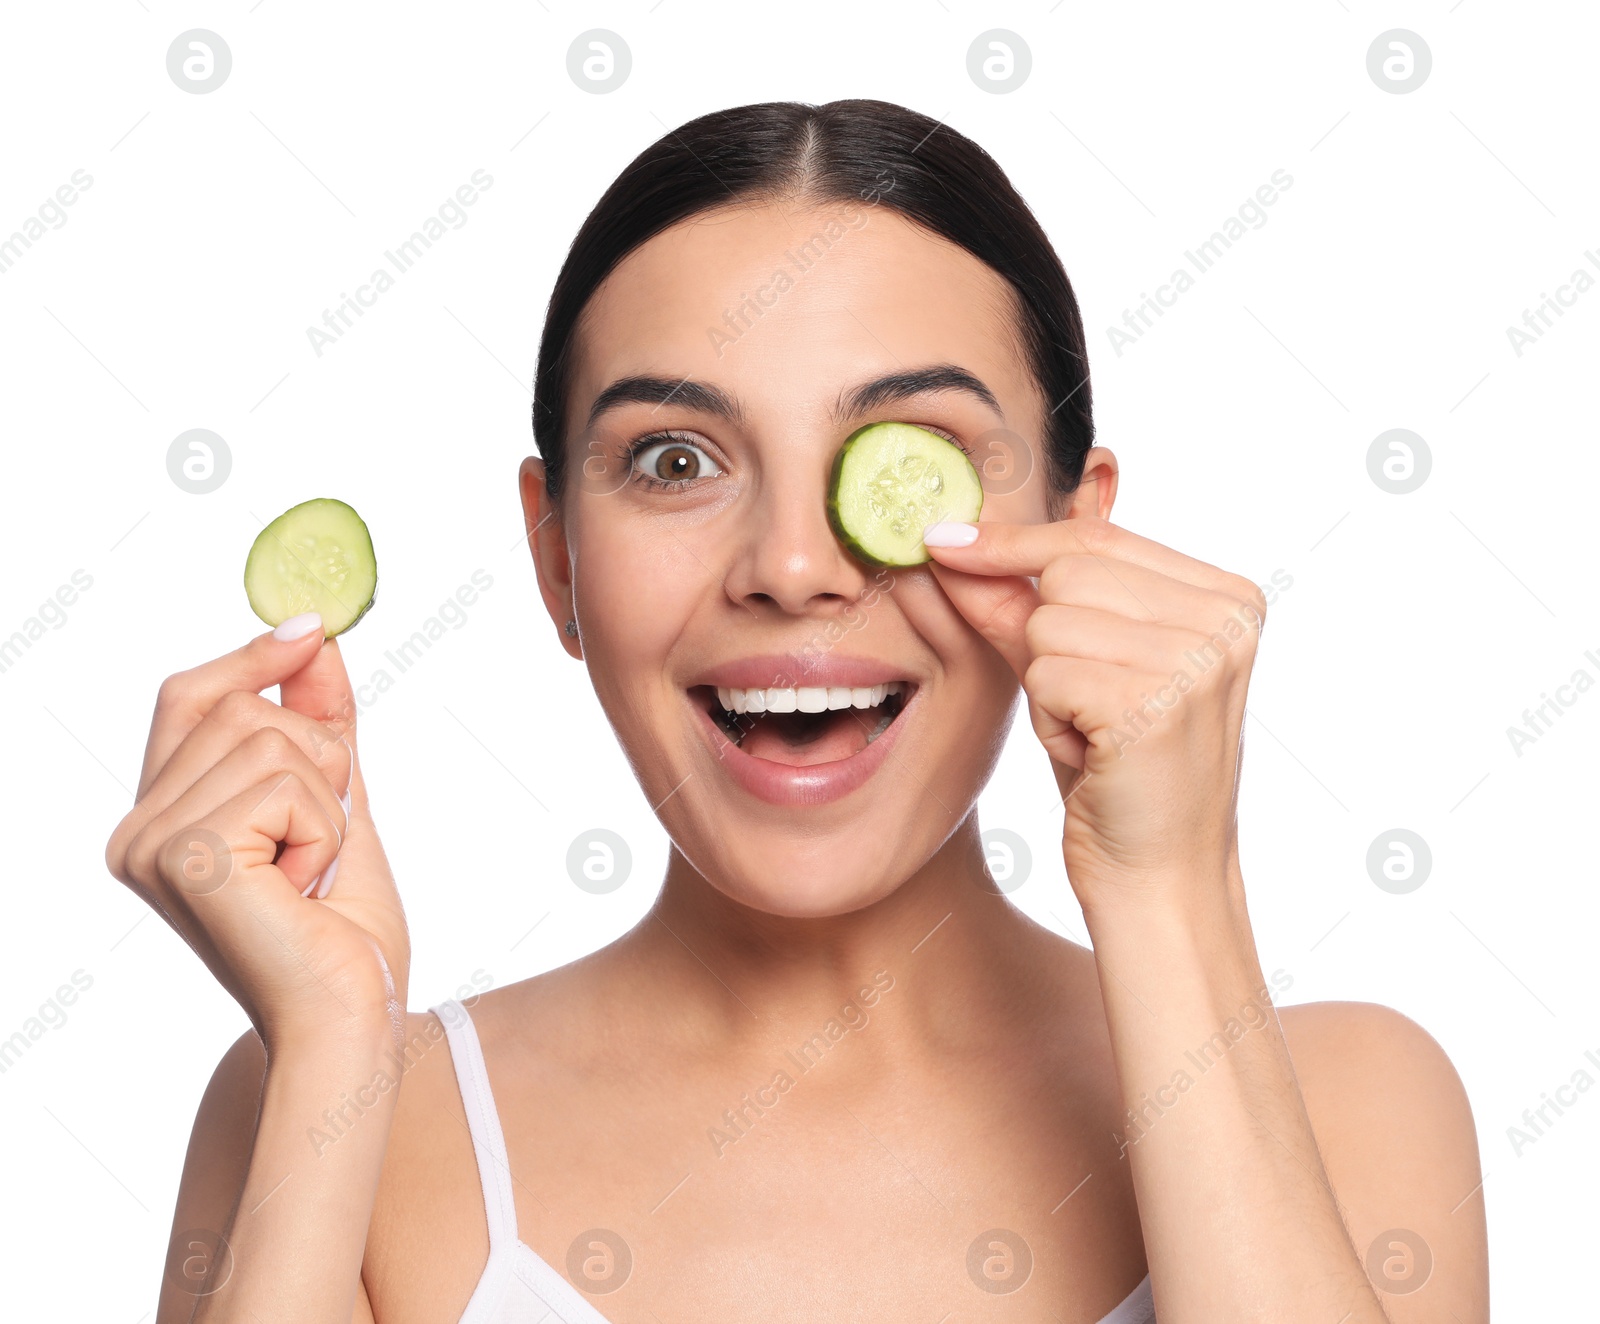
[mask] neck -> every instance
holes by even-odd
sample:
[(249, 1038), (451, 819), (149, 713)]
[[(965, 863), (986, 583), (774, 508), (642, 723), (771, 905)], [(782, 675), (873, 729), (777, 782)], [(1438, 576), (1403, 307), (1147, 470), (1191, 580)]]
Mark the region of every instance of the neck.
[(972, 812), (926, 864), (883, 899), (847, 914), (816, 919), (775, 916), (735, 902), (712, 885), (674, 848), (665, 883), (652, 912), (619, 944), (636, 993), (657, 1008), (670, 1007), (672, 1023), (701, 1046), (723, 1053), (770, 1050), (771, 1045), (837, 1022), (849, 1030), (870, 1020), (888, 1033), (873, 1032), (869, 1057), (930, 1057), (992, 1043), (997, 1028), (1042, 1009), (1053, 993), (1050, 962), (1060, 957), (1061, 943), (1010, 904), (984, 870), (977, 816)]

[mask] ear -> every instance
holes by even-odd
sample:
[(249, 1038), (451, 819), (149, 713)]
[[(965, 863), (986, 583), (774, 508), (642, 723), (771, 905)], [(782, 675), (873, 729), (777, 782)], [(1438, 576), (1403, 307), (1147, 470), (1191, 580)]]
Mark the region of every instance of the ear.
[(562, 646), (574, 658), (582, 658), (580, 641), (565, 631), (566, 620), (574, 618), (571, 565), (559, 511), (549, 497), (543, 459), (530, 455), (522, 461), (519, 470), (519, 485), (525, 520), (526, 537), (533, 559), (540, 593), (556, 627)]
[(1117, 458), (1109, 448), (1096, 446), (1087, 453), (1081, 481), (1069, 500), (1065, 518), (1089, 516), (1109, 521), (1117, 490), (1119, 471)]

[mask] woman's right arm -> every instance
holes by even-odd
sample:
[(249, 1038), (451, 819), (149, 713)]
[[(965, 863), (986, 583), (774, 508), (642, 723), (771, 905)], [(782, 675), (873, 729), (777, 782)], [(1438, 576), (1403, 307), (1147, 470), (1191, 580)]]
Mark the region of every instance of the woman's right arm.
[[(403, 1045), (410, 952), (403, 911), (370, 814), (356, 740), (354, 699), (336, 643), (322, 643), (320, 626), (296, 639), (262, 635), (237, 651), (171, 678), (161, 687), (135, 804), (107, 843), (107, 867), (170, 923), (242, 1006), (254, 1026), (223, 1058), (197, 1116), (173, 1228), (157, 1323), (292, 1318), (340, 1323), (371, 1318), (359, 1278), (367, 1231), (400, 1085), (394, 1056)], [(279, 684), (281, 705), (259, 693)]]
[[(392, 1089), (319, 1155), (319, 1137), (309, 1137), (306, 1120), (344, 1092), (354, 1098), (353, 1080), (371, 1081), (360, 1046), (270, 1064), (254, 1029), (241, 1035), (219, 1062), (198, 1108), (177, 1197), (155, 1324), (182, 1324), (202, 1320), (317, 1318), (375, 1324), (360, 1269), (378, 1176), (384, 1157), (398, 1089)], [(322, 1134), (333, 1134), (319, 1117)]]

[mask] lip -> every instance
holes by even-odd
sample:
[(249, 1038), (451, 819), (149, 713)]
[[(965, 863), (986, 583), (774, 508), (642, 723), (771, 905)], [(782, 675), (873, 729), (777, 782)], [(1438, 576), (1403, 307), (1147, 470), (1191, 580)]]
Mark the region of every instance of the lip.
[[(743, 790), (766, 803), (786, 807), (822, 805), (840, 800), (865, 784), (886, 761), (909, 712), (915, 708), (924, 688), (915, 683), (909, 698), (884, 733), (849, 758), (799, 768), (750, 755), (728, 738), (702, 702), (685, 690), (686, 699), (697, 713), (696, 724), (705, 735), (711, 751)], [(726, 666), (711, 674), (753, 674), (752, 668), (768, 666), (773, 659), (763, 658)], [(760, 676), (750, 681), (725, 680), (700, 682), (754, 688), (760, 685)], [(866, 679), (865, 664), (845, 673), (857, 677), (856, 685), (876, 684), (876, 680)], [(852, 659), (838, 659), (834, 665), (842, 670), (851, 667)], [(874, 662), (875, 674), (881, 676), (884, 668)], [(850, 680), (833, 680), (832, 684), (847, 685)]]

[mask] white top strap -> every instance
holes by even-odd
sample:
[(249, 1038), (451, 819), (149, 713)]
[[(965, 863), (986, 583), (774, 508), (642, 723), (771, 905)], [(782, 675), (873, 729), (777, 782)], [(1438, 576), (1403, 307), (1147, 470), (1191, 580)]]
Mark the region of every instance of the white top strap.
[(1153, 1300), (1152, 1281), (1148, 1273), (1127, 1297), (1102, 1318), (1099, 1324), (1156, 1324)]
[(429, 1008), (438, 1016), (445, 1029), (475, 1153), (484, 1198), (491, 1255), (503, 1243), (508, 1253), (518, 1236), (510, 1172), (503, 1133), (489, 1082), (480, 1042), (467, 1009), (453, 997)]

